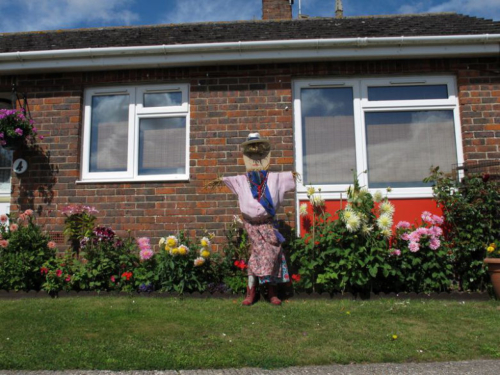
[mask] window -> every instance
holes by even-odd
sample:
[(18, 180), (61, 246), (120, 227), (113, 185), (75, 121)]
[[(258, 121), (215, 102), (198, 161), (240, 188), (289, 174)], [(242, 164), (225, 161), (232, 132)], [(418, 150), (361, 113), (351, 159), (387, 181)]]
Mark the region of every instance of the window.
[[(393, 190), (391, 197), (423, 197), (432, 195), (431, 186), (421, 181), (430, 174), (430, 166), (439, 166), (444, 172), (451, 172), (452, 166), (463, 161), (457, 97), (454, 77), (396, 77), (379, 79), (315, 80), (298, 80), (294, 82), (295, 132), (297, 171), (302, 174), (304, 184), (320, 187), (326, 198), (337, 199), (353, 181), (353, 171), (358, 175), (361, 183), (371, 189), (383, 189), (390, 186)], [(305, 194), (305, 188), (299, 185), (298, 194)]]
[(83, 166), (82, 177), (83, 181), (140, 181), (163, 180), (185, 180), (189, 178), (189, 121), (188, 84), (155, 86), (93, 88), (86, 91), (85, 102), (83, 157)]

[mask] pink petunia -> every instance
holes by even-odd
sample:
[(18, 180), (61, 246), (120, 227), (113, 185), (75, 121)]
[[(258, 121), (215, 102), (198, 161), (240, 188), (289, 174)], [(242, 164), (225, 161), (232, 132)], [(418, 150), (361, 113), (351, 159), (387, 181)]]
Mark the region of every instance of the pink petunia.
[(11, 224), (9, 228), (11, 232), (13, 232), (17, 231), (19, 227), (18, 226), (18, 225), (14, 223), (12, 224)]

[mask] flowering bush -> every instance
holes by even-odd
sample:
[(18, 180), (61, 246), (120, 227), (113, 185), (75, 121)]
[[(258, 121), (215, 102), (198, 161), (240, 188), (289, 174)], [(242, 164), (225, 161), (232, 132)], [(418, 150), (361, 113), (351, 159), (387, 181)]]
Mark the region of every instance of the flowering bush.
[(393, 238), (392, 247), (389, 251), (389, 262), (397, 273), (387, 281), (390, 287), (402, 292), (416, 292), (445, 291), (449, 290), (453, 274), (452, 259), (447, 249), (443, 244), (443, 231), (441, 227), (443, 223), (443, 217), (424, 211), (421, 216), (421, 225), (416, 226), (404, 221), (399, 222), (396, 226), (396, 232)]
[(167, 237), (161, 238), (159, 244), (160, 248), (160, 252), (157, 256), (157, 263), (155, 279), (161, 290), (169, 292), (176, 292), (180, 294), (196, 292), (203, 292), (213, 277), (210, 266), (211, 248), (210, 238), (206, 237), (202, 237), (199, 244), (192, 243), (182, 231), (178, 237), (172, 235)]
[(61, 213), (66, 216), (65, 222), (64, 233), (71, 245), (74, 252), (78, 254), (80, 247), (80, 240), (86, 237), (90, 237), (95, 224), (96, 219), (95, 214), (99, 212), (94, 207), (83, 205), (69, 205), (62, 208)]
[(486, 246), (486, 257), (489, 258), (500, 258), (500, 248), (498, 242), (499, 241), (494, 241)]
[(43, 290), (53, 295), (62, 290), (67, 291), (76, 290), (78, 291), (86, 288), (85, 271), (85, 267), (83, 263), (75, 257), (75, 256), (71, 251), (67, 251), (63, 257), (54, 257), (44, 263), (40, 270), (40, 274), (44, 277), (44, 281), (42, 285)]
[(0, 215), (0, 289), (13, 290), (40, 290), (44, 278), (40, 273), (40, 268), (44, 263), (55, 255), (55, 244), (51, 242), (49, 236), (43, 232), (35, 222), (34, 213), (32, 210), (26, 210), (17, 218), (13, 215)]
[(98, 291), (105, 290), (117, 290), (130, 291), (135, 290), (135, 285), (134, 268), (139, 265), (139, 260), (136, 241), (131, 237), (124, 239), (119, 238), (111, 228), (103, 227), (95, 227), (90, 236), (82, 239), (80, 255), (84, 260), (85, 268), (85, 274), (83, 278), (87, 284), (85, 288)]
[(446, 245), (451, 253), (455, 276), (461, 290), (484, 290), (489, 281), (484, 267), (485, 245), (495, 242), (500, 236), (500, 185), (490, 179), (490, 175), (469, 175), (460, 180), (446, 175), (436, 167), (425, 181), (433, 184), (434, 198), (443, 211), (445, 221), (444, 232)]
[[(313, 219), (308, 233), (302, 238), (297, 239), (291, 246), (293, 267), (301, 277), (299, 285), (307, 290), (312, 290), (331, 293), (349, 291), (355, 293), (367, 293), (380, 290), (382, 284), (381, 280), (394, 272), (386, 261), (388, 242), (391, 235), (392, 218), (394, 211), (392, 204), (378, 191), (373, 198), (367, 189), (361, 187), (355, 175), (354, 184), (347, 189), (347, 204), (345, 208), (337, 211), (338, 220), (332, 220), (330, 215), (324, 211), (324, 202), (320, 195), (314, 188), (308, 188), (308, 194), (310, 202), (313, 207)], [(305, 209), (301, 210), (306, 213)]]
[(24, 109), (0, 109), (0, 145), (4, 147), (15, 147), (20, 144), (25, 143), (26, 139), (33, 143), (37, 134), (37, 130), (34, 126), (34, 122), (26, 116)]

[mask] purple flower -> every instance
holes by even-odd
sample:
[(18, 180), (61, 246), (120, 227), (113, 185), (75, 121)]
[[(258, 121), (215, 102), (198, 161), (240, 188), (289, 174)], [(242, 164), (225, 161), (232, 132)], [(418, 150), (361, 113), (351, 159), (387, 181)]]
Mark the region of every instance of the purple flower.
[(4, 132), (0, 132), (0, 139), (4, 139)]
[(23, 130), (19, 128), (17, 128), (13, 131), (16, 131), (14, 132), (21, 136), (23, 135)]

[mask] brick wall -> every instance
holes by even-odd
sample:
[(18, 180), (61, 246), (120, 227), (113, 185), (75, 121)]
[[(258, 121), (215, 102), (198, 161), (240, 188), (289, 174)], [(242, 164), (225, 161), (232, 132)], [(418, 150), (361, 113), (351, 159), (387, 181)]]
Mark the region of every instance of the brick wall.
[[(150, 236), (154, 244), (160, 237), (186, 229), (192, 235), (202, 235), (205, 230), (216, 233), (216, 245), (224, 242), (224, 229), (239, 212), (236, 199), (226, 188), (216, 192), (205, 190), (205, 184), (220, 175), (225, 176), (236, 175), (245, 171), (239, 147), (250, 131), (258, 131), (272, 142), (272, 171), (294, 170), (292, 102), (291, 82), (294, 77), (323, 76), (335, 77), (366, 76), (380, 76), (402, 74), (455, 74), (458, 83), (465, 156), (466, 160), (498, 159), (500, 152), (500, 76), (498, 72), (498, 59), (438, 59), (425, 60), (370, 62), (336, 62), (167, 69), (130, 70), (124, 71), (26, 75), (14, 77), (0, 77), (0, 91), (10, 91), (11, 82), (17, 82), (19, 90), (27, 92), (33, 117), (45, 139), (39, 142), (40, 149), (30, 153), (18, 152), (16, 156), (26, 158), (30, 166), (26, 173), (12, 180), (12, 211), (30, 208), (39, 212), (46, 229), (54, 233), (62, 232), (64, 220), (59, 210), (67, 204), (76, 203), (95, 206), (99, 211), (98, 222), (113, 228), (123, 235), (130, 229), (135, 236)], [(85, 87), (107, 84), (111, 85), (156, 83), (189, 82), (191, 111), (190, 182), (172, 182), (76, 184), (80, 177), (83, 97)], [(285, 220), (285, 212), (294, 212), (294, 195), (289, 192), (279, 217)]]
[(292, 8), (289, 0), (262, 0), (262, 20), (292, 20)]

